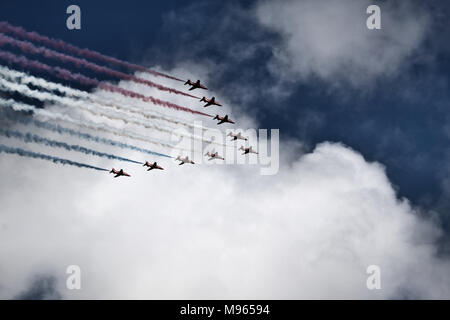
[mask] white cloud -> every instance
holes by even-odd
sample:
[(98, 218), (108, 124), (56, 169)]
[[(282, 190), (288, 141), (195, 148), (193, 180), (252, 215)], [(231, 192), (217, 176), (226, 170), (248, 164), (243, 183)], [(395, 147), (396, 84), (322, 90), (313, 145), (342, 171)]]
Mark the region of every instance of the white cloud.
[(318, 79), (328, 82), (333, 85), (349, 84), (357, 88), (366, 87), (376, 80), (389, 78), (403, 71), (403, 68), (415, 59), (414, 55), (420, 47), (429, 29), (430, 19), (426, 12), (415, 2), (383, 2), (378, 4), (381, 8), (381, 30), (369, 30), (366, 26), (366, 9), (373, 1), (330, 0), (324, 1), (304, 0), (303, 1), (260, 1), (255, 8), (255, 15), (261, 24), (281, 35), (282, 42), (273, 49), (275, 57), (270, 64), (271, 69), (285, 81), (299, 78), (303, 80)]
[[(10, 298), (25, 290), (35, 275), (52, 273), (59, 281), (59, 290), (64, 298), (376, 298), (404, 297), (450, 298), (449, 261), (435, 257), (435, 243), (440, 230), (430, 222), (419, 219), (408, 201), (398, 199), (381, 165), (367, 162), (359, 153), (340, 144), (325, 142), (308, 154), (299, 155), (301, 144), (282, 140), (280, 174), (273, 176), (261, 176), (255, 166), (179, 166), (170, 160), (156, 159), (165, 167), (166, 171), (148, 172), (134, 164), (120, 164), (133, 178), (114, 179), (107, 174), (5, 155), (0, 155), (0, 204), (0, 298)], [(30, 145), (26, 149), (38, 150), (105, 167), (118, 166), (113, 162)], [(65, 289), (66, 266), (77, 264), (82, 268), (82, 291), (69, 291)], [(366, 288), (366, 267), (373, 264), (380, 265), (382, 273), (382, 291), (371, 291)], [(91, 147), (137, 160), (154, 160), (140, 154), (93, 144)], [(125, 81), (120, 85), (167, 100), (170, 95)], [(198, 108), (194, 99), (172, 96), (171, 101)], [(226, 111), (235, 116), (239, 125), (243, 117), (227, 104)], [(123, 102), (150, 108), (134, 100), (123, 98)], [(131, 127), (143, 135), (151, 133), (138, 127)], [(178, 112), (176, 116), (191, 119), (191, 115)], [(157, 108), (168, 114), (175, 114), (168, 109)], [(183, 76), (183, 69), (174, 73)], [(16, 145), (15, 141), (0, 141)], [(246, 125), (256, 125), (249, 120)]]

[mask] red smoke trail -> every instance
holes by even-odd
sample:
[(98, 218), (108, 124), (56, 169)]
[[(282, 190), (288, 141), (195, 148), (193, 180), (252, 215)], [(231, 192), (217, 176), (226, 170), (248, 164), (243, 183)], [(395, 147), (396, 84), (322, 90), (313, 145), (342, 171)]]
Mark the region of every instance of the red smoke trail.
[(146, 102), (151, 102), (154, 104), (165, 106), (171, 108), (178, 110), (206, 116), (213, 117), (212, 115), (198, 111), (193, 110), (185, 107), (179, 106), (170, 102), (165, 101), (149, 96), (145, 96), (141, 94), (121, 88), (104, 83), (100, 83), (99, 88), (107, 91), (116, 92), (128, 97), (137, 98), (142, 100)]
[(39, 54), (49, 58), (56, 59), (65, 63), (70, 62), (78, 68), (84, 67), (92, 70), (98, 73), (102, 73), (112, 77), (127, 80), (146, 85), (150, 87), (156, 88), (159, 90), (182, 95), (198, 99), (199, 97), (188, 94), (181, 91), (160, 85), (148, 80), (143, 79), (121, 72), (110, 69), (87, 61), (87, 60), (74, 57), (51, 50), (44, 47), (37, 47), (27, 41), (17, 40), (3, 34), (0, 34), (0, 47), (8, 44), (14, 46), (27, 53), (32, 54)]
[(30, 60), (23, 56), (17, 56), (8, 52), (0, 51), (0, 60), (20, 65), (22, 68), (29, 69), (39, 72), (45, 72), (48, 74), (53, 75), (61, 79), (68, 81), (74, 81), (82, 84), (88, 86), (97, 86), (100, 82), (96, 79), (92, 79), (80, 74), (72, 74), (69, 70), (63, 69), (59, 67), (52, 67), (43, 63), (34, 60)]
[(61, 40), (52, 39), (34, 32), (28, 32), (22, 28), (11, 25), (8, 22), (0, 22), (0, 32), (14, 35), (27, 40), (43, 43), (45, 45), (53, 48), (57, 50), (68, 52), (68, 53), (85, 57), (91, 59), (96, 59), (102, 61), (123, 66), (127, 68), (139, 71), (146, 72), (155, 76), (160, 76), (171, 79), (184, 82), (184, 80), (162, 73), (151, 70), (139, 65), (134, 64), (111, 57), (89, 49), (82, 49), (67, 43)]
[(147, 96), (131, 91), (104, 83), (94, 78), (90, 78), (80, 74), (73, 74), (68, 70), (58, 67), (54, 67), (35, 61), (30, 60), (23, 56), (18, 57), (8, 52), (0, 51), (0, 60), (6, 61), (9, 63), (19, 64), (22, 68), (27, 68), (39, 72), (44, 72), (62, 79), (70, 81), (75, 81), (84, 85), (93, 86), (97, 86), (104, 90), (121, 94), (125, 96), (140, 99), (146, 102), (150, 102), (154, 104), (182, 111), (188, 112), (205, 116), (212, 117), (212, 115), (181, 106), (149, 96)]

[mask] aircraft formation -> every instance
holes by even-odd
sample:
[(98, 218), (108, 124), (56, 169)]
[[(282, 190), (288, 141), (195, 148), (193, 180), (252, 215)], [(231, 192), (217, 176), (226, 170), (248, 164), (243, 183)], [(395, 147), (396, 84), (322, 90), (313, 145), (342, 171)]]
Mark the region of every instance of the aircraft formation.
[[(155, 145), (159, 147), (173, 149), (177, 147), (167, 141), (156, 140), (150, 135), (142, 135), (132, 129), (139, 127), (167, 134), (174, 134), (174, 124), (193, 128), (192, 124), (175, 116), (162, 113), (151, 109), (160, 108), (165, 108), (206, 117), (217, 121), (217, 125), (236, 123), (227, 115), (210, 114), (139, 92), (119, 87), (115, 81), (129, 81), (172, 95), (179, 95), (200, 100), (204, 110), (223, 106), (215, 97), (196, 97), (192, 92), (209, 89), (199, 80), (185, 80), (135, 64), (114, 58), (86, 48), (82, 49), (71, 44), (14, 26), (5, 21), (0, 21), (0, 112), (4, 115), (0, 121), (19, 121), (22, 117), (8, 113), (27, 113), (28, 118), (21, 123), (49, 131), (60, 136), (69, 135), (80, 140), (95, 142), (112, 147), (131, 150), (156, 156), (173, 158), (167, 154), (156, 152), (141, 146), (103, 136), (107, 134)], [(141, 164), (148, 171), (165, 170), (159, 163), (147, 161), (144, 163), (77, 144), (62, 141), (32, 133), (1, 129), (0, 135), (7, 138), (21, 140), (22, 142), (40, 144), (50, 148), (62, 148), (66, 150), (111, 159)], [(14, 154), (19, 156), (46, 160), (57, 163), (112, 173), (115, 178), (132, 176), (122, 169), (107, 169), (76, 161), (55, 156), (0, 144), (0, 153)], [(186, 91), (158, 83), (158, 78), (164, 78), (180, 82), (190, 88)], [(62, 108), (75, 108), (80, 112), (88, 112), (91, 116), (79, 118), (72, 117), (70, 112), (58, 112)], [(213, 149), (203, 154), (209, 161), (226, 159)], [(179, 165), (196, 163), (187, 156), (180, 155), (175, 158)], [(241, 132), (232, 132), (227, 135), (233, 140), (249, 141)], [(92, 94), (92, 88), (109, 93), (112, 97), (107, 99)], [(134, 105), (133, 98), (152, 105), (152, 108), (142, 109)], [(109, 123), (110, 120), (131, 124), (130, 128), (120, 129)], [(22, 100), (57, 106), (53, 109), (41, 108)], [(251, 147), (245, 148), (241, 146), (243, 154), (258, 153)], [(152, 75), (151, 79), (139, 77), (135, 71), (143, 72)], [(213, 142), (200, 137), (203, 142)], [(90, 74), (82, 74), (85, 69)], [(116, 67), (128, 71), (119, 71)]]
[[(200, 88), (201, 89), (208, 90), (206, 86), (202, 85), (200, 80), (195, 81), (197, 82), (192, 82), (192, 81), (188, 79), (185, 83), (185, 85), (189, 85), (191, 86), (189, 90), (191, 91), (192, 90)], [(223, 106), (218, 102), (217, 102), (214, 96), (210, 99), (207, 99), (207, 98), (203, 96), (200, 100), (201, 102), (205, 102), (207, 103), (203, 106), (206, 107), (214, 105), (217, 106)], [(234, 123), (235, 122), (230, 119), (229, 119), (228, 115), (223, 116), (223, 117), (217, 114), (213, 119), (218, 121), (218, 125), (225, 123), (229, 123), (234, 124)]]
[[(188, 79), (185, 83), (185, 85), (189, 85), (191, 86), (189, 90), (200, 89), (208, 90), (207, 87), (202, 84), (200, 80), (193, 82)], [(200, 100), (200, 102), (206, 102), (205, 107), (213, 106), (217, 106), (221, 107), (223, 105), (218, 102), (214, 96), (209, 99), (204, 96)], [(225, 158), (221, 156), (213, 149), (211, 152), (209, 151), (203, 155), (208, 157), (208, 161), (215, 160), (213, 159), (225, 160)], [(213, 119), (218, 121), (218, 125), (225, 123), (229, 123), (234, 124), (235, 122), (230, 119), (228, 115), (223, 116), (223, 117), (217, 114)], [(188, 164), (194, 164), (196, 163), (187, 156), (183, 157), (179, 155), (175, 160), (179, 161), (179, 165)], [(235, 133), (230, 132), (227, 136), (232, 137), (231, 141), (235, 141), (239, 139), (247, 141), (248, 139), (243, 136), (241, 132)], [(164, 168), (160, 166), (155, 161), (153, 164), (146, 161), (143, 167), (148, 167), (147, 171), (155, 169), (164, 170)], [(122, 176), (131, 177), (131, 175), (127, 173), (122, 169), (116, 171), (113, 167), (110, 173), (114, 173), (114, 178)], [(251, 153), (258, 154), (251, 146), (248, 148), (244, 148), (242, 145), (239, 150), (245, 151), (241, 154), (243, 155)]]

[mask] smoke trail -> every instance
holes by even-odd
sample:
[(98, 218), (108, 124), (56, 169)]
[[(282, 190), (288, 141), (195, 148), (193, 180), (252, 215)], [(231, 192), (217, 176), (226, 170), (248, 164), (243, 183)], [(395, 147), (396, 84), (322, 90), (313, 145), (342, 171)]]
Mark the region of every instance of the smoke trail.
[(119, 93), (127, 97), (138, 98), (145, 102), (150, 102), (154, 104), (164, 106), (178, 110), (192, 113), (210, 117), (214, 117), (212, 115), (198, 111), (193, 110), (185, 107), (182, 107), (172, 103), (155, 98), (151, 96), (147, 96), (131, 91), (122, 88), (109, 85), (110, 84), (100, 83), (99, 88), (107, 91)]
[(10, 64), (14, 63), (20, 65), (22, 68), (29, 69), (39, 72), (44, 72), (50, 75), (52, 75), (64, 80), (69, 81), (75, 81), (83, 85), (88, 86), (97, 86), (100, 82), (99, 80), (90, 78), (80, 74), (74, 74), (68, 70), (57, 67), (53, 67), (40, 62), (35, 60), (30, 60), (24, 56), (17, 56), (11, 53), (0, 50), (0, 59)]
[(19, 119), (10, 117), (6, 115), (9, 119), (23, 124), (27, 124), (30, 122), (35, 126), (39, 128), (43, 129), (60, 134), (65, 134), (89, 141), (103, 144), (124, 149), (127, 149), (147, 154), (156, 156), (172, 158), (171, 156), (164, 154), (152, 151), (118, 141), (104, 138), (92, 135), (87, 133), (81, 132), (68, 128), (62, 127), (62, 126), (40, 121), (35, 119)]
[(82, 121), (78, 119), (75, 119), (65, 114), (58, 113), (36, 108), (34, 106), (21, 103), (19, 103), (11, 99), (7, 100), (0, 98), (0, 105), (18, 111), (23, 111), (32, 112), (37, 115), (47, 119), (66, 122), (79, 127), (95, 131), (99, 131), (116, 135), (116, 136), (130, 138), (136, 140), (138, 140), (156, 145), (167, 148), (190, 152), (190, 149), (180, 148), (176, 147), (173, 145), (132, 132), (117, 129), (104, 124), (100, 124), (92, 122)]
[(171, 108), (177, 110), (210, 117), (214, 117), (212, 115), (181, 106), (149, 96), (145, 96), (131, 91), (100, 82), (100, 81), (94, 78), (90, 78), (80, 74), (73, 74), (68, 70), (57, 67), (52, 67), (34, 60), (30, 60), (23, 56), (18, 57), (8, 52), (0, 51), (0, 59), (10, 64), (12, 63), (20, 65), (22, 68), (31, 69), (38, 72), (44, 72), (62, 79), (70, 81), (75, 81), (83, 85), (90, 86), (97, 86), (101, 85), (101, 89), (111, 92), (120, 94), (129, 97), (140, 99), (145, 102), (149, 102), (155, 105)]
[[(106, 104), (100, 99), (86, 92), (74, 89), (55, 83), (46, 80), (41, 78), (37, 78), (33, 76), (30, 76), (22, 72), (14, 71), (0, 65), (0, 76), (2, 76), (10, 81), (18, 82), (22, 84), (31, 84), (46, 90), (55, 91), (55, 90), (67, 96), (84, 99), (85, 100), (91, 101), (91, 103), (99, 105), (101, 107), (107, 107), (114, 108), (121, 111), (123, 109), (131, 113), (140, 115), (148, 119), (161, 119), (170, 122), (170, 119), (145, 112), (136, 108), (129, 106), (119, 106), (115, 104)], [(71, 103), (72, 101), (58, 99), (58, 102)], [(172, 121), (177, 124), (177, 121)]]
[(10, 82), (0, 78), (0, 88), (6, 91), (19, 93), (25, 96), (37, 99), (43, 102), (48, 102), (82, 109), (94, 115), (97, 115), (105, 117), (111, 120), (120, 120), (124, 122), (142, 126), (148, 129), (153, 129), (164, 132), (171, 133), (172, 130), (167, 129), (141, 121), (137, 119), (132, 119), (122, 113), (112, 112), (106, 112), (87, 106), (83, 102), (70, 99), (65, 97), (61, 97), (50, 93), (33, 90), (24, 85)]
[(40, 100), (72, 107), (82, 109), (94, 115), (99, 115), (107, 118), (111, 120), (119, 120), (125, 123), (137, 125), (146, 128), (177, 135), (195, 139), (204, 142), (218, 144), (217, 142), (213, 142), (190, 134), (176, 133), (173, 129), (169, 129), (153, 124), (148, 123), (139, 119), (132, 118), (123, 113), (120, 113), (112, 111), (106, 112), (86, 105), (82, 102), (73, 100), (65, 97), (61, 97), (47, 92), (43, 92), (35, 90), (32, 90), (25, 85), (10, 82), (0, 78), (0, 88), (10, 92), (17, 92), (23, 95)]
[[(185, 121), (172, 117), (174, 116), (169, 117), (157, 112), (152, 112), (128, 105), (121, 102), (120, 105), (104, 98), (101, 98), (87, 92), (65, 86), (58, 83), (53, 83), (42, 78), (38, 78), (16, 70), (12, 70), (6, 67), (0, 66), (0, 74), (12, 81), (27, 85), (31, 84), (49, 91), (57, 91), (60, 93), (73, 98), (83, 99), (93, 103), (96, 103), (102, 106), (111, 107), (120, 110), (125, 110), (128, 112), (139, 115), (148, 119), (160, 120), (178, 125), (182, 125), (192, 129), (198, 127)], [(204, 131), (208, 128), (200, 127)]]
[(6, 130), (0, 128), (0, 134), (6, 137), (20, 139), (27, 143), (32, 143), (43, 144), (50, 147), (62, 148), (68, 151), (74, 151), (90, 155), (116, 160), (138, 164), (144, 164), (140, 162), (106, 153), (100, 152), (87, 148), (77, 145), (72, 145), (62, 142), (45, 138), (34, 134), (28, 133), (24, 134), (18, 131)]
[(29, 151), (18, 148), (14, 148), (3, 145), (0, 144), (0, 152), (11, 154), (16, 154), (20, 156), (51, 161), (54, 163), (59, 163), (65, 165), (69, 165), (78, 167), (82, 168), (86, 168), (100, 171), (104, 171), (108, 172), (109, 170), (86, 164), (69, 160), (48, 155)]
[(174, 89), (153, 82), (149, 80), (144, 79), (105, 67), (87, 61), (87, 60), (78, 58), (64, 54), (58, 52), (44, 47), (37, 47), (27, 41), (17, 40), (15, 39), (0, 33), (0, 46), (10, 45), (19, 48), (20, 50), (29, 54), (42, 55), (48, 58), (54, 59), (64, 63), (72, 63), (75, 67), (79, 68), (83, 67), (91, 70), (95, 72), (105, 74), (112, 77), (124, 80), (127, 80), (146, 85), (159, 90), (167, 92), (181, 95), (197, 99), (199, 99), (199, 97)]
[(110, 146), (117, 147), (124, 149), (127, 149), (147, 154), (156, 156), (172, 158), (171, 156), (164, 154), (145, 149), (132, 145), (118, 141), (104, 138), (92, 135), (87, 133), (81, 132), (55, 124), (40, 121), (33, 118), (24, 118), (14, 117), (9, 114), (3, 114), (2, 116), (10, 120), (11, 121), (18, 122), (22, 124), (27, 124), (31, 123), (35, 126), (39, 128), (43, 129), (60, 134), (65, 134), (85, 140)]
[(115, 64), (134, 70), (145, 72), (156, 76), (160, 76), (179, 81), (184, 82), (184, 80), (159, 72), (148, 69), (139, 65), (134, 64), (111, 57), (89, 49), (82, 49), (67, 43), (61, 40), (52, 39), (34, 32), (28, 32), (22, 28), (13, 26), (6, 22), (0, 22), (0, 32), (11, 34), (31, 41), (43, 43), (45, 45), (61, 51), (65, 51), (70, 54), (82, 56), (91, 59), (96, 59), (105, 62)]

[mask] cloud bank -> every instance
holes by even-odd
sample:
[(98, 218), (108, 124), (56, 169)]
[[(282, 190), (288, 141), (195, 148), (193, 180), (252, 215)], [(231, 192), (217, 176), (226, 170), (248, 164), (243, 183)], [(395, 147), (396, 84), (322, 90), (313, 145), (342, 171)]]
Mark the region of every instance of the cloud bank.
[(425, 38), (430, 26), (430, 18), (417, 2), (411, 1), (375, 3), (381, 7), (381, 30), (369, 30), (366, 26), (366, 8), (374, 1), (339, 1), (335, 0), (319, 1), (308, 0), (300, 1), (259, 1), (255, 8), (255, 16), (261, 24), (281, 36), (281, 42), (273, 47), (274, 57), (269, 66), (278, 76), (287, 80), (291, 77), (303, 79), (315, 78), (336, 85), (348, 84), (357, 88), (365, 87), (377, 80), (394, 76), (420, 57), (418, 50)]
[[(181, 167), (166, 161), (166, 171), (148, 174), (131, 165), (125, 169), (134, 173), (133, 179), (113, 180), (110, 176), (51, 165), (37, 161), (24, 161), (11, 157), (1, 157), (2, 190), (0, 199), (2, 204), (0, 243), (1, 269), (0, 298), (8, 298), (19, 295), (29, 286), (27, 282), (32, 274), (53, 274), (58, 280), (58, 292), (65, 298), (274, 298), (443, 298), (450, 298), (449, 261), (436, 257), (434, 244), (440, 231), (430, 222), (421, 220), (406, 199), (398, 199), (380, 164), (367, 162), (360, 154), (340, 144), (327, 142), (318, 145), (313, 152), (302, 156), (292, 163), (283, 165), (279, 174), (272, 177), (259, 176), (254, 167), (199, 166)], [(72, 264), (80, 265), (82, 272), (82, 291), (65, 290), (66, 267)], [(380, 266), (382, 274), (382, 289), (371, 291), (366, 288), (366, 267), (374, 264)], [(281, 155), (290, 153), (286, 148)]]

